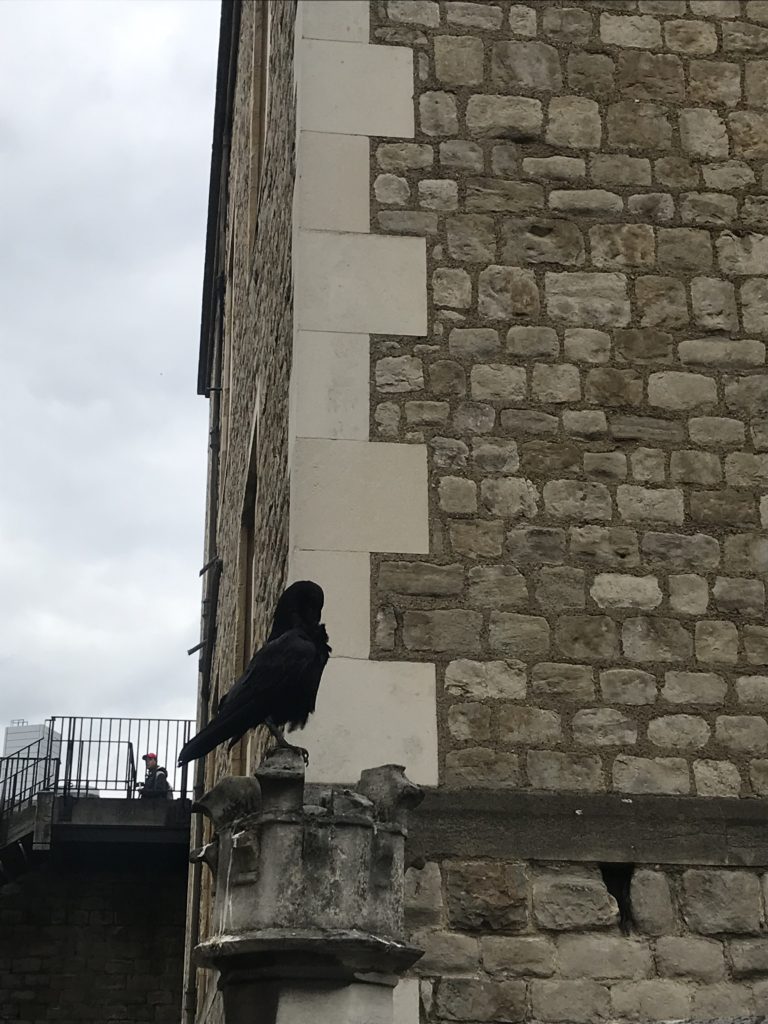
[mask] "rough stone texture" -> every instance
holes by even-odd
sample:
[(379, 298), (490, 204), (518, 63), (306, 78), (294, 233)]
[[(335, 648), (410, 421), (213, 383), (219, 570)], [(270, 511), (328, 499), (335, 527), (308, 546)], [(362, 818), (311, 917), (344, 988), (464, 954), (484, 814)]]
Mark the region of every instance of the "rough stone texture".
[(178, 1024), (182, 994), (187, 865), (181, 850), (170, 863), (167, 849), (158, 848), (151, 858), (142, 859), (132, 850), (98, 852), (86, 844), (77, 858), (63, 856), (36, 863), (34, 869), (0, 889), (0, 970), (4, 983), (0, 993), (0, 1019), (7, 1021), (63, 1020), (114, 1020)]

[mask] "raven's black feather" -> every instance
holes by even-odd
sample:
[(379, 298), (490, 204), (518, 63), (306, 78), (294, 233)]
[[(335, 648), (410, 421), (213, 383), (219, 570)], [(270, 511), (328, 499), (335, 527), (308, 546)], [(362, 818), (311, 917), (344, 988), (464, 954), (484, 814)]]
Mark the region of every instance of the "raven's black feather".
[(323, 589), (308, 581), (301, 581), (288, 588), (278, 602), (269, 639), (261, 649), (256, 652), (242, 675), (220, 701), (216, 715), (199, 733), (184, 745), (179, 754), (179, 764), (184, 764), (203, 756), (225, 740), (237, 741), (245, 732), (268, 720), (276, 727), (302, 728), (314, 710), (321, 677), (330, 653), (327, 632), (319, 620), (323, 604)]

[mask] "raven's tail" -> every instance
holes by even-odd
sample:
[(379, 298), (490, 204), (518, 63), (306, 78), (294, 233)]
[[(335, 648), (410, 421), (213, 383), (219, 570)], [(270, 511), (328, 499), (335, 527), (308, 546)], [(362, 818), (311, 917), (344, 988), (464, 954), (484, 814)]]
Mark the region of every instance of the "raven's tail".
[(231, 718), (215, 718), (196, 735), (189, 740), (182, 748), (178, 757), (178, 765), (181, 766), (204, 756), (222, 742), (232, 737), (233, 729), (237, 729), (237, 725)]

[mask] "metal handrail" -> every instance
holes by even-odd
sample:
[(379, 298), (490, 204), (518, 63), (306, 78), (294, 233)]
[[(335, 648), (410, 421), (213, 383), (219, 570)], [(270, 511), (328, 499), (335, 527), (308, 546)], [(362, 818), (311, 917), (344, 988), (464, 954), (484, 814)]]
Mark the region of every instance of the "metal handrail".
[(123, 793), (129, 799), (136, 795), (139, 757), (150, 752), (158, 754), (159, 764), (166, 766), (171, 797), (187, 798), (187, 768), (177, 768), (178, 752), (192, 734), (195, 722), (188, 720), (56, 716), (45, 721), (45, 735), (13, 754), (0, 759), (0, 819), (32, 804), (38, 793), (48, 790), (67, 796), (111, 794)]

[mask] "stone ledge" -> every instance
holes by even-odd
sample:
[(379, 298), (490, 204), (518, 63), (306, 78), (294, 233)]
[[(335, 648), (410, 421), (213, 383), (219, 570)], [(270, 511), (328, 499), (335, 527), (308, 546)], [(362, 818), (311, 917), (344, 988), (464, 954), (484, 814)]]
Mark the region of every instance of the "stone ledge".
[(624, 797), (614, 794), (564, 794), (440, 788), (427, 791), (424, 802), (412, 814), (407, 849), (408, 861), (476, 858), (531, 859), (617, 863), (754, 866), (768, 866), (768, 799), (735, 800), (714, 798), (647, 796)]

